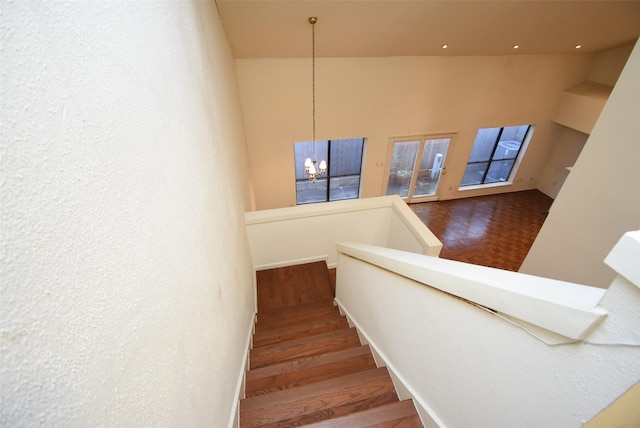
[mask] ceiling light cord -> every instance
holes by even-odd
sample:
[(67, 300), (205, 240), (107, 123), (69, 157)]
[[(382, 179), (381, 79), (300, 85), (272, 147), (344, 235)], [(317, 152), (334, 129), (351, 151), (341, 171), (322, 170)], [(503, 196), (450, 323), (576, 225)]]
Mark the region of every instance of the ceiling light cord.
[(312, 24), (312, 97), (312, 117), (313, 139), (313, 159), (309, 158), (306, 159), (304, 164), (306, 173), (309, 174), (309, 179), (315, 183), (317, 176), (324, 176), (327, 170), (327, 163), (324, 159), (317, 164), (316, 159), (317, 155), (316, 150), (316, 102), (315, 79), (315, 25), (317, 21), (317, 17), (311, 17), (307, 20)]
[(318, 18), (312, 17), (308, 19), (312, 26), (312, 118), (313, 122), (312, 126), (313, 132), (313, 141), (316, 142), (316, 105), (315, 82), (315, 24)]

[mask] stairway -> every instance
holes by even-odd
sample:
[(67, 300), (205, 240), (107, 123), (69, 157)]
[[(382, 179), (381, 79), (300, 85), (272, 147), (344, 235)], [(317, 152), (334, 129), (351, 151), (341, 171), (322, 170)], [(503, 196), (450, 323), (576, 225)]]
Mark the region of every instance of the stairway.
[[(323, 263), (317, 266), (303, 266), (276, 269), (258, 276), (258, 314), (246, 383), (246, 398), (240, 401), (240, 427), (287, 427), (300, 426), (325, 427), (423, 427), (411, 400), (399, 401), (387, 369), (376, 366), (369, 348), (362, 345), (354, 328), (350, 328), (345, 318), (333, 304), (331, 286), (326, 267)], [(306, 271), (303, 275), (301, 269), (317, 270), (322, 280)], [(314, 280), (299, 283), (305, 278)]]

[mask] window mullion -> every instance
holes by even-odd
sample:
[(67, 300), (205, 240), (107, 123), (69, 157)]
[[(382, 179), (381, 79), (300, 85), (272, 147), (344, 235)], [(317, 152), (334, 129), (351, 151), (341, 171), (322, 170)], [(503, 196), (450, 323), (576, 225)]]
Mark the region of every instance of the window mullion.
[[(336, 140), (324, 140), (320, 142), (308, 142), (294, 143), (294, 163), (296, 174), (296, 201), (298, 205), (336, 200), (358, 198), (360, 194), (360, 181), (362, 170), (362, 159), (364, 152), (364, 138), (358, 139)], [(317, 186), (313, 186), (314, 182), (310, 184), (308, 174), (303, 178), (304, 162), (311, 152), (315, 154), (318, 161), (324, 160), (327, 165), (327, 169), (323, 175), (317, 177)], [(317, 157), (317, 150), (308, 147), (317, 143), (322, 145), (322, 155)], [(344, 173), (354, 171), (357, 164), (358, 170), (356, 174)], [(334, 159), (336, 164), (336, 170), (332, 169)], [(335, 159), (332, 147), (336, 147)], [(341, 158), (344, 153), (344, 160)]]
[(499, 132), (494, 143), (493, 149), (489, 157), (487, 167), (484, 172), (481, 183), (484, 184), (490, 168), (493, 161), (493, 157), (497, 149), (498, 145), (499, 142), (504, 129), (504, 127), (501, 127)]
[(331, 162), (331, 140), (328, 140), (328, 147), (327, 160), (326, 181), (327, 179), (326, 186), (326, 202), (330, 202), (330, 188), (331, 180), (330, 182)]
[(528, 125), (527, 129), (521, 141), (519, 141), (520, 145), (516, 154), (514, 158), (513, 157), (514, 163), (518, 157), (524, 146), (524, 143), (528, 136), (531, 129), (531, 125)]

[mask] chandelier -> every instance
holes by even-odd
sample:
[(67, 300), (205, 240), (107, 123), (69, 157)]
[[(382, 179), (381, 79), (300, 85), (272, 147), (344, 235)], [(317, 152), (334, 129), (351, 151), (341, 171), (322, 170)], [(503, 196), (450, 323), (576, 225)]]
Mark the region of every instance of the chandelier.
[(315, 25), (317, 21), (317, 17), (311, 17), (307, 19), (312, 26), (312, 117), (314, 152), (314, 159), (308, 158), (304, 162), (305, 172), (308, 174), (311, 181), (315, 182), (317, 177), (325, 175), (327, 168), (327, 163), (323, 160), (318, 164), (315, 158), (316, 128), (316, 120), (315, 116), (316, 108), (315, 85)]

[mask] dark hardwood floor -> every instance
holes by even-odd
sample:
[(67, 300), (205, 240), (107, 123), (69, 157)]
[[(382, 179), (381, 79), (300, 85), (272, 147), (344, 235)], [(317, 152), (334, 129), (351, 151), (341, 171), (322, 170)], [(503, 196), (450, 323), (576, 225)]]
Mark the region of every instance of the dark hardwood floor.
[(444, 201), (410, 204), (411, 208), (444, 245), (440, 255), (442, 258), (513, 271), (518, 271), (545, 220), (553, 199), (536, 190), (517, 192)]
[(258, 314), (307, 303), (316, 302), (332, 302), (335, 294), (331, 287), (332, 279), (327, 269), (326, 262), (318, 262), (259, 271), (255, 272), (258, 285), (257, 290)]

